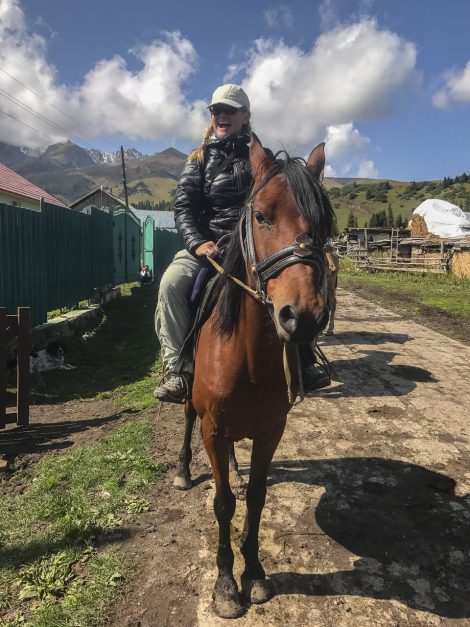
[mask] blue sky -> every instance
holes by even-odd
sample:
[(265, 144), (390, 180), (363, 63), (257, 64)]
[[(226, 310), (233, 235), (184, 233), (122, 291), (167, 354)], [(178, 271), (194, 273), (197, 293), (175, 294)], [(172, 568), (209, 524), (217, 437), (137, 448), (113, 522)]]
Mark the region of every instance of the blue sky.
[(277, 150), (283, 147), (304, 157), (317, 142), (327, 140), (327, 174), (339, 176), (364, 176), (406, 180), (424, 180), (470, 172), (470, 0), (356, 0), (327, 0), (282, 2), (237, 0), (233, 3), (209, 0), (136, 0), (129, 2), (97, 0), (72, 3), (61, 0), (0, 0), (0, 140), (40, 148), (68, 137), (82, 145), (112, 152), (122, 143), (150, 154), (172, 145), (186, 152), (196, 145), (208, 120), (206, 110), (213, 89), (225, 81), (243, 84), (252, 102), (252, 125), (265, 145)]

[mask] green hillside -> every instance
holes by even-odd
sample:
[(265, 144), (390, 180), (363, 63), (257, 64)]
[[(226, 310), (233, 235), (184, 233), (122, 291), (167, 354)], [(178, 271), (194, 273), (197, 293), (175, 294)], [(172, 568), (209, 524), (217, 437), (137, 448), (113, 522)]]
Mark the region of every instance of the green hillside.
[(412, 212), (420, 203), (429, 198), (439, 198), (457, 205), (465, 211), (470, 211), (470, 175), (463, 174), (452, 179), (446, 177), (442, 180), (418, 182), (407, 182), (364, 179), (325, 179), (324, 184), (329, 193), (337, 218), (338, 229), (341, 230), (347, 226), (351, 212), (358, 227), (370, 226), (372, 215), (384, 212), (389, 215), (390, 209), (396, 222), (400, 216), (405, 224), (411, 217)]

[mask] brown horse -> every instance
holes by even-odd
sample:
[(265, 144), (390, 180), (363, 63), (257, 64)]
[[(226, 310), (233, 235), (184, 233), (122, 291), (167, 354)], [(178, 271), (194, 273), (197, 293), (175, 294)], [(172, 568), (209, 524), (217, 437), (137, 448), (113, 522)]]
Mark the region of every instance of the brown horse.
[[(192, 400), (186, 403), (186, 432), (175, 481), (178, 488), (191, 488), (189, 464), (191, 460), (190, 441), (196, 415), (201, 417), (203, 442), (210, 460), (216, 488), (214, 510), (219, 526), (219, 541), (217, 555), (218, 576), (213, 595), (215, 612), (221, 617), (232, 618), (242, 615), (244, 609), (232, 571), (234, 559), (230, 539), (230, 522), (234, 514), (236, 501), (229, 482), (230, 466), (237, 465), (233, 453), (233, 442), (245, 438), (253, 439), (250, 474), (246, 492), (247, 512), (241, 547), (246, 566), (241, 579), (243, 593), (251, 603), (262, 603), (271, 597), (271, 588), (258, 557), (258, 534), (261, 514), (265, 500), (268, 468), (283, 433), (287, 416), (298, 390), (297, 344), (308, 344), (325, 327), (328, 313), (322, 290), (325, 277), (323, 245), (331, 233), (334, 215), (326, 193), (319, 180), (324, 164), (324, 143), (312, 150), (307, 163), (299, 158), (269, 159), (257, 138), (253, 136), (249, 152), (255, 181), (238, 232), (233, 237), (224, 260), (224, 273), (218, 277), (214, 295), (215, 306), (211, 315), (200, 331), (196, 355)], [(231, 277), (240, 278), (252, 291), (242, 290)]]

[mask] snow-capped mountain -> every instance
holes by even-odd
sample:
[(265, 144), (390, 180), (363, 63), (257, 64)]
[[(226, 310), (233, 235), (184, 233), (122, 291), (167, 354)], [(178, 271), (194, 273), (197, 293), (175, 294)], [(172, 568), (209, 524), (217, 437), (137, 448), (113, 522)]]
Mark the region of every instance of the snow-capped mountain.
[[(113, 152), (105, 152), (95, 149), (85, 149), (95, 164), (100, 165), (116, 165), (121, 163), (121, 154), (120, 150)], [(142, 159), (144, 155), (139, 151), (133, 147), (124, 148), (124, 157), (126, 162)]]

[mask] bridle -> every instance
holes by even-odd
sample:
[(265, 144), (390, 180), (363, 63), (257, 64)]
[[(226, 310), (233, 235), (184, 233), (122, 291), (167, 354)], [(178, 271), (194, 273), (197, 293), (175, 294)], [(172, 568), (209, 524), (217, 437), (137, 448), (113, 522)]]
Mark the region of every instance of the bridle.
[[(240, 237), (247, 268), (252, 273), (255, 283), (254, 297), (261, 303), (267, 305), (272, 304), (267, 294), (267, 283), (269, 279), (278, 274), (287, 267), (300, 263), (314, 267), (318, 270), (320, 277), (320, 285), (323, 285), (326, 275), (326, 269), (323, 251), (321, 247), (314, 244), (313, 239), (305, 232), (298, 235), (292, 244), (284, 247), (259, 260), (255, 249), (253, 227), (253, 201), (258, 192), (275, 176), (282, 171), (284, 162), (278, 161), (277, 165), (267, 175), (252, 191), (246, 204), (244, 215), (240, 222)], [(245, 236), (243, 236), (243, 225), (245, 225)]]

